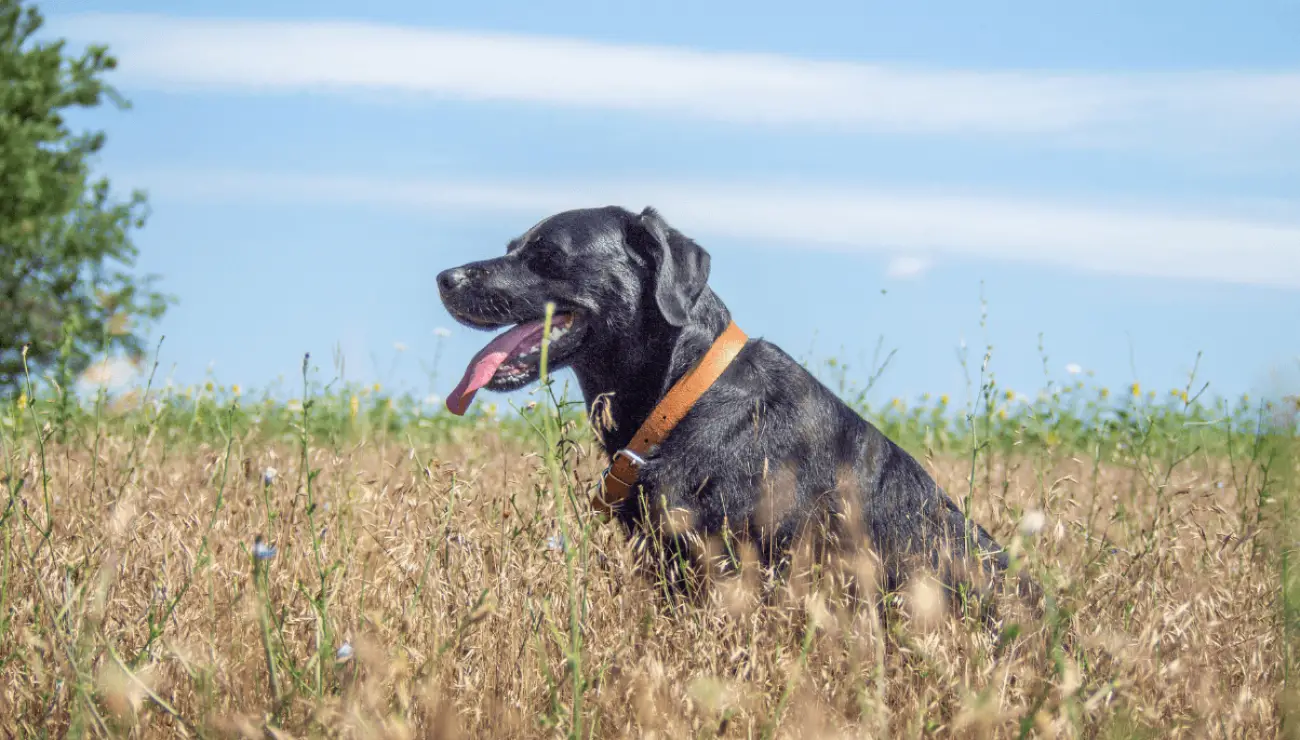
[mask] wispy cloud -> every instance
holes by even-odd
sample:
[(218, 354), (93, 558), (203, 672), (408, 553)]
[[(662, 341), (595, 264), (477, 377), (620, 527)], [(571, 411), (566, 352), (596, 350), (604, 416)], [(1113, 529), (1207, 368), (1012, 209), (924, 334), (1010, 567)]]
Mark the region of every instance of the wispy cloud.
[(810, 60), (771, 54), (709, 52), (671, 47), (622, 45), (553, 37), (470, 32), (340, 21), (279, 21), (185, 18), (156, 15), (89, 13), (53, 18), (54, 31), (79, 41), (108, 41), (120, 56), (122, 77), (134, 85), (177, 91), (372, 93), (377, 91), (472, 100), (512, 101), (745, 123), (912, 133), (1050, 135), (1087, 143), (1143, 141), (1147, 146), (1179, 141), (1213, 147), (1293, 134), (1300, 126), (1300, 70), (1266, 73), (1213, 71), (1166, 74), (1114, 74), (920, 69), (887, 65)]
[(872, 251), (919, 260), (953, 257), (1039, 264), (1111, 274), (1163, 277), (1300, 288), (1300, 222), (1194, 212), (1154, 207), (1143, 209), (1079, 205), (1017, 198), (878, 191), (869, 189), (762, 186), (729, 183), (548, 181), (486, 182), (282, 174), (229, 171), (158, 171), (133, 173), (130, 182), (148, 184), (155, 200), (178, 198), (201, 201), (294, 202), (334, 205), (360, 204), (409, 210), (453, 210), (520, 214), (521, 225), (549, 213), (585, 205), (621, 204), (632, 209), (655, 204), (670, 222), (692, 235), (737, 238), (751, 243), (855, 252)]
[(896, 257), (890, 261), (886, 268), (886, 275), (891, 278), (898, 279), (909, 279), (919, 277), (929, 270), (932, 265), (932, 261), (924, 257), (907, 255)]

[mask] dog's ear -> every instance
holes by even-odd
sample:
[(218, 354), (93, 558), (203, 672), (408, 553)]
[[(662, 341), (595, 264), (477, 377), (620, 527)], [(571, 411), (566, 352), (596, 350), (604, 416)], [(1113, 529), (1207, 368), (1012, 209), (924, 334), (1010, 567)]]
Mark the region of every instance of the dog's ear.
[(690, 312), (706, 286), (710, 269), (710, 254), (693, 241), (672, 229), (652, 207), (647, 207), (636, 217), (631, 242), (649, 262), (654, 272), (654, 292), (656, 303), (665, 320), (671, 325), (681, 327), (688, 323)]

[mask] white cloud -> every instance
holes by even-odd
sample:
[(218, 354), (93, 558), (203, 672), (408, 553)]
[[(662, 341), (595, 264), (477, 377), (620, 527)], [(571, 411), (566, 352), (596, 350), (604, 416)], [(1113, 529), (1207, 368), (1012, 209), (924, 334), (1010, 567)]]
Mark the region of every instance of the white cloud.
[(634, 209), (654, 204), (672, 224), (693, 235), (736, 238), (752, 243), (853, 252), (872, 251), (1032, 263), (1111, 274), (1180, 278), (1300, 288), (1300, 222), (1174, 210), (1104, 207), (1000, 197), (904, 192), (865, 189), (790, 187), (719, 183), (591, 181), (476, 182), (460, 179), (432, 180), (180, 170), (132, 173), (129, 182), (148, 183), (155, 201), (177, 198), (202, 201), (289, 202), (334, 205), (358, 204), (415, 211), (444, 210), (518, 214), (524, 226), (554, 211), (615, 203)]
[(915, 256), (905, 255), (893, 258), (886, 267), (886, 275), (891, 278), (898, 279), (908, 279), (918, 277), (928, 271), (932, 265), (929, 259)]
[(460, 31), (343, 21), (206, 19), (158, 15), (84, 13), (50, 19), (53, 31), (77, 41), (107, 41), (121, 60), (120, 75), (130, 84), (159, 89), (264, 92), (394, 93), (475, 100), (514, 101), (739, 122), (906, 132), (1052, 134), (1090, 143), (1143, 140), (1149, 146), (1180, 142), (1215, 148), (1293, 134), (1300, 125), (1300, 70), (1275, 72), (1077, 73), (912, 68), (889, 65), (810, 60), (772, 54), (710, 52), (660, 46), (624, 45), (545, 36)]

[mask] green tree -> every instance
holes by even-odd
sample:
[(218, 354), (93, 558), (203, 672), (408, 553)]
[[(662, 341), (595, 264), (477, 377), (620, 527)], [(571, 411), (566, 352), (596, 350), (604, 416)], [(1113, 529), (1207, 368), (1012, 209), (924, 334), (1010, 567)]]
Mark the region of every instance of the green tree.
[(143, 227), (147, 209), (145, 195), (137, 191), (124, 201), (113, 197), (107, 178), (92, 178), (90, 162), (106, 143), (103, 131), (72, 132), (64, 118), (72, 108), (93, 109), (107, 99), (123, 110), (130, 105), (101, 79), (117, 65), (105, 46), (89, 46), (79, 57), (65, 53), (65, 40), (37, 41), (34, 36), (44, 22), (38, 10), (18, 0), (0, 0), (0, 395), (22, 384), (24, 345), (33, 376), (56, 367), (65, 380), (86, 369), (97, 352), (106, 351), (140, 357), (143, 352), (142, 324), (160, 317), (172, 299), (151, 289), (156, 277), (134, 275), (132, 269), (138, 252), (131, 240), (131, 230)]

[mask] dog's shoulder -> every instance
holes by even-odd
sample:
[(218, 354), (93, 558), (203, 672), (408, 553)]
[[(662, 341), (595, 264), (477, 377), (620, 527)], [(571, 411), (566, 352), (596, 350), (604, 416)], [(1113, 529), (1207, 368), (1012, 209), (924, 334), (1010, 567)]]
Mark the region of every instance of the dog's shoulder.
[(702, 395), (672, 435), (684, 447), (688, 445), (699, 455), (708, 455), (709, 451), (698, 452), (702, 446), (716, 450), (719, 454), (782, 455), (790, 448), (803, 444), (833, 444), (835, 439), (844, 435), (858, 437), (867, 424), (805, 367), (778, 346), (762, 338), (750, 340), (709, 390)]

